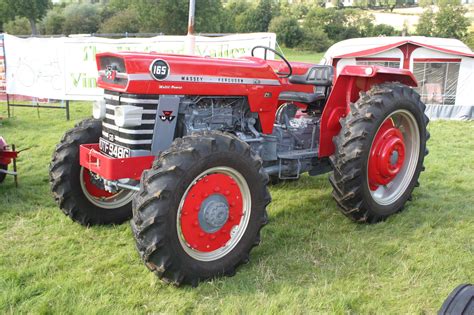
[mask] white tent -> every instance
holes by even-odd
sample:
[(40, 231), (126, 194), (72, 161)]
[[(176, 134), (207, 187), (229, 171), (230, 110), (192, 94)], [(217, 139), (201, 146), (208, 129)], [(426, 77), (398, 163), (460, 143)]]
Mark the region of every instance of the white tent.
[(377, 37), (375, 38), (358, 38), (341, 41), (328, 49), (321, 63), (334, 65), (338, 72), (346, 65), (378, 65), (411, 70), (417, 79), (419, 85), (416, 89), (420, 94), (427, 105), (427, 115), (433, 119), (439, 118), (460, 119), (474, 119), (474, 54), (471, 49), (460, 41), (455, 39), (420, 37)]

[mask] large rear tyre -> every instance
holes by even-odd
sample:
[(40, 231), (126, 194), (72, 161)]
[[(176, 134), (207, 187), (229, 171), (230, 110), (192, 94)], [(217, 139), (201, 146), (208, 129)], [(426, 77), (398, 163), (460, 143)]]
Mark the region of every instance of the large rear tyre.
[(101, 121), (93, 119), (86, 119), (79, 123), (72, 129), (66, 132), (61, 141), (56, 147), (50, 166), (50, 179), (51, 189), (55, 200), (63, 212), (73, 220), (85, 226), (97, 225), (120, 224), (132, 217), (132, 205), (133, 191), (121, 190), (113, 194), (104, 190), (102, 180), (96, 178), (95, 174), (84, 168), (79, 163), (79, 147), (83, 144), (98, 143), (101, 132)]
[(334, 138), (335, 152), (330, 158), (334, 173), (330, 177), (330, 181), (333, 187), (333, 196), (344, 214), (355, 221), (373, 223), (383, 220), (393, 214), (402, 210), (407, 200), (411, 198), (412, 191), (417, 186), (420, 173), (424, 168), (423, 164), (424, 158), (427, 153), (426, 144), (429, 134), (426, 128), (429, 120), (424, 113), (425, 105), (420, 101), (420, 97), (413, 89), (398, 83), (388, 83), (375, 86), (366, 93), (361, 93), (361, 97), (355, 104), (351, 104), (351, 109), (347, 117), (341, 119), (342, 128), (339, 134)]
[(268, 177), (263, 171), (261, 159), (253, 153), (248, 145), (231, 134), (216, 132), (203, 132), (176, 139), (170, 148), (161, 154), (154, 163), (153, 168), (143, 173), (139, 193), (134, 199), (134, 215), (131, 223), (138, 251), (146, 266), (164, 281), (175, 285), (186, 284), (197, 285), (199, 281), (223, 275), (233, 275), (239, 265), (248, 262), (251, 249), (260, 243), (260, 230), (267, 222), (266, 206), (271, 200), (267, 187)]

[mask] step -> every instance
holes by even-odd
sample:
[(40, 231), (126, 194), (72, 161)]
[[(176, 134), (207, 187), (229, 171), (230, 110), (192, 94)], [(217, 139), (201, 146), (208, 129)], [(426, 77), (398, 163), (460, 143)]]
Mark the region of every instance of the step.
[(296, 150), (281, 152), (277, 153), (278, 158), (282, 159), (293, 160), (304, 159), (308, 158), (317, 157), (318, 155), (318, 148), (316, 147), (317, 148), (308, 149)]

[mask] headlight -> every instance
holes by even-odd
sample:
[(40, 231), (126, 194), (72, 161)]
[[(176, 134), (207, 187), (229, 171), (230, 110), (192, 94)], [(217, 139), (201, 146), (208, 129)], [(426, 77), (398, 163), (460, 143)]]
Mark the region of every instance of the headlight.
[(93, 111), (93, 117), (96, 119), (104, 119), (106, 114), (106, 105), (105, 100), (99, 100), (93, 103), (93, 108), (92, 113)]
[(140, 126), (142, 120), (143, 108), (135, 106), (127, 105), (122, 106), (115, 106), (115, 124), (120, 127), (129, 127)]

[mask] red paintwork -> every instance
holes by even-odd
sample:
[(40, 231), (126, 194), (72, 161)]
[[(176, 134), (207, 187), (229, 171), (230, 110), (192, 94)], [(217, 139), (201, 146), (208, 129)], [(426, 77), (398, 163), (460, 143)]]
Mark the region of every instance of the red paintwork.
[(359, 97), (359, 92), (369, 90), (373, 85), (385, 82), (390, 82), (397, 81), (406, 85), (416, 87), (417, 83), (413, 73), (408, 70), (374, 66), (345, 66), (337, 78), (327, 102), (324, 108), (321, 120), (319, 157), (326, 157), (332, 155), (335, 149), (332, 139), (338, 134), (341, 128), (339, 120), (347, 115), (350, 110), (349, 104), (356, 102)]
[[(368, 174), (369, 186), (371, 190), (377, 190), (380, 185), (386, 185), (392, 181), (400, 171), (403, 165), (405, 158), (405, 145), (403, 136), (400, 130), (394, 126), (393, 122), (388, 119), (382, 124), (375, 137), (371, 149), (368, 166)], [(395, 164), (391, 164), (391, 156), (395, 151), (398, 152), (398, 158)]]
[(355, 59), (357, 60), (355, 61), (368, 61), (379, 62), (377, 61), (384, 62), (399, 62), (400, 58), (381, 57), (359, 57)]
[[(277, 109), (283, 102), (278, 100), (279, 94), (284, 91), (291, 91), (311, 93), (315, 90), (313, 85), (291, 84), (287, 78), (279, 78), (276, 72), (288, 72), (285, 62), (265, 60), (253, 57), (246, 57), (239, 59), (230, 59), (149, 53), (140, 53), (122, 52), (120, 53), (105, 53), (97, 54), (97, 63), (100, 70), (106, 70), (101, 68), (100, 59), (104, 57), (114, 57), (123, 59), (129, 80), (123, 86), (107, 83), (104, 76), (99, 77), (98, 86), (108, 90), (140, 95), (153, 94), (189, 95), (246, 96), (249, 102), (250, 110), (259, 114), (260, 125), (263, 133), (271, 135)], [(360, 91), (365, 91), (375, 84), (396, 81), (412, 86), (416, 86), (416, 79), (410, 71), (376, 66), (346, 66), (336, 78), (321, 118), (320, 142), (318, 157), (329, 157), (334, 151), (332, 139), (341, 129), (339, 120), (349, 112), (349, 104), (358, 100)], [(81, 164), (107, 179), (132, 178), (139, 179), (142, 170), (150, 167), (153, 158), (111, 159), (99, 153), (98, 146), (81, 147)], [(165, 81), (153, 80), (148, 69), (155, 59), (165, 60), (170, 66), (170, 77)], [(204, 76), (219, 78), (243, 78), (252, 81), (244, 83), (195, 82), (183, 81), (183, 77), (199, 78)], [(304, 74), (313, 65), (306, 63), (292, 63), (293, 74)], [(277, 85), (266, 85), (257, 80), (271, 80)], [(302, 109), (306, 108), (306, 104), (296, 104)], [(96, 159), (100, 161), (100, 168), (95, 165)], [(93, 163), (88, 162), (92, 159)]]
[(459, 58), (414, 58), (413, 61), (416, 62), (427, 62), (434, 63), (432, 62), (449, 63), (454, 63), (463, 61)]
[(80, 165), (108, 180), (116, 180), (125, 178), (129, 178), (139, 180), (144, 169), (148, 169), (151, 168), (154, 158), (153, 156), (146, 156), (126, 158), (112, 158), (100, 153), (98, 144), (85, 144), (80, 146)]
[(83, 174), (83, 178), (82, 180), (84, 181), (85, 187), (89, 194), (95, 197), (99, 198), (103, 197), (107, 198), (112, 196), (115, 195), (111, 193), (106, 191), (99, 188), (91, 182), (91, 176), (89, 171), (88, 170), (84, 170)]
[[(233, 227), (239, 225), (243, 214), (243, 204), (242, 195), (238, 185), (231, 176), (217, 173), (205, 176), (204, 178), (199, 179), (197, 183), (189, 190), (185, 200), (183, 206), (179, 220), (180, 220), (181, 231), (187, 243), (195, 250), (203, 252), (210, 252), (225, 246), (231, 237), (230, 233)], [(198, 217), (203, 201), (213, 194), (219, 194), (225, 197), (229, 206), (229, 215), (226, 223), (217, 231), (213, 233), (208, 233), (201, 228)]]
[(4, 137), (0, 137), (0, 164), (7, 165), (9, 165), (12, 161), (18, 157), (18, 152), (10, 150), (6, 142), (3, 138)]

